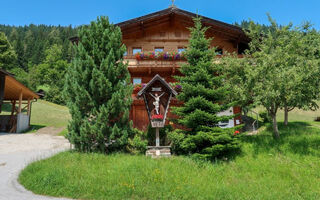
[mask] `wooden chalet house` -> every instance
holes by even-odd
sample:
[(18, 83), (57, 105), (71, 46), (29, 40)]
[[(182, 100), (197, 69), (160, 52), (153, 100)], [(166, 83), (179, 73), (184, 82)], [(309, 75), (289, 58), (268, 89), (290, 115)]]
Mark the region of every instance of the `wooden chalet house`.
[[(164, 78), (167, 82), (172, 83), (176, 82), (173, 76), (180, 74), (179, 69), (182, 63), (187, 62), (182, 55), (187, 46), (190, 33), (187, 27), (193, 27), (194, 23), (192, 19), (198, 15), (195, 14), (172, 6), (172, 7), (153, 13), (116, 24), (122, 29), (123, 43), (127, 46), (127, 51), (125, 57), (129, 64), (128, 68), (131, 75), (132, 82), (135, 86), (132, 96), (133, 100), (130, 117), (133, 121), (134, 127), (145, 130), (149, 123), (148, 116), (143, 99), (137, 98), (137, 94), (144, 84), (147, 83), (157, 74)], [(242, 29), (236, 26), (205, 17), (201, 15), (203, 25), (209, 28), (207, 32), (207, 37), (215, 37), (212, 41), (212, 47), (216, 47), (220, 57), (225, 51), (232, 52), (237, 52), (240, 56), (248, 46), (248, 39)], [(241, 123), (240, 117), (236, 117), (235, 119), (220, 123), (220, 127), (232, 127)], [(235, 107), (222, 113), (224, 115), (233, 115), (241, 112), (240, 107)], [(171, 106), (176, 106), (180, 104), (175, 98), (171, 102)], [(71, 42), (77, 42), (78, 38), (71, 38)]]

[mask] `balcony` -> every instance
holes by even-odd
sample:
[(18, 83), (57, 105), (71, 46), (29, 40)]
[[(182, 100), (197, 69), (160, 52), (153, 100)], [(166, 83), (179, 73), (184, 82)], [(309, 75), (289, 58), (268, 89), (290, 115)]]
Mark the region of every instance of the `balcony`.
[(124, 56), (124, 58), (127, 62), (128, 60), (129, 67), (138, 67), (136, 66), (142, 67), (146, 67), (153, 66), (151, 67), (158, 66), (170, 66), (174, 65), (179, 66), (183, 63), (187, 63), (186, 62), (185, 60), (174, 60), (156, 59), (137, 59), (136, 56), (132, 55), (130, 56)]

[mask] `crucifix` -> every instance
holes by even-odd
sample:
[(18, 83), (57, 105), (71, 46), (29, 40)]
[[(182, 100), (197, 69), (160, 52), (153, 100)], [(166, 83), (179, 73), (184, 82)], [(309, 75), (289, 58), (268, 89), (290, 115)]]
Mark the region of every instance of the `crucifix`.
[(156, 114), (159, 115), (160, 114), (159, 110), (160, 106), (160, 99), (164, 94), (163, 92), (159, 97), (157, 93), (156, 92), (155, 96), (150, 93), (149, 92), (150, 96), (152, 96), (155, 100), (153, 103), (153, 104), (155, 107)]

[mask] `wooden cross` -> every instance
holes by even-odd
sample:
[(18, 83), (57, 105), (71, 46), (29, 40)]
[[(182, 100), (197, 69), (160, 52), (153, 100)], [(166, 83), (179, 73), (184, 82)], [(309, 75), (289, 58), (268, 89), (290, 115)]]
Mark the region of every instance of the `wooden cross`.
[(172, 3), (171, 7), (175, 7), (174, 3), (175, 1), (176, 0), (171, 0), (172, 2)]

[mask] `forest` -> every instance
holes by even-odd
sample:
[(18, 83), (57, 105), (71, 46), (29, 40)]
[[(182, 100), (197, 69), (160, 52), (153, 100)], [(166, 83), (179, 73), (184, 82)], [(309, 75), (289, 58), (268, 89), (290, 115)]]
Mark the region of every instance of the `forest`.
[(62, 26), (40, 25), (31, 24), (26, 26), (18, 26), (0, 25), (0, 32), (4, 33), (6, 38), (0, 38), (0, 42), (7, 39), (9, 41), (13, 55), (7, 65), (1, 67), (15, 75), (17, 79), (35, 91), (41, 90), (45, 91), (45, 98), (50, 101), (64, 105), (63, 98), (61, 98), (61, 93), (64, 83), (64, 76), (66, 69), (72, 58), (72, 44), (69, 39), (77, 34), (77, 28), (73, 28), (71, 25), (66, 27)]

